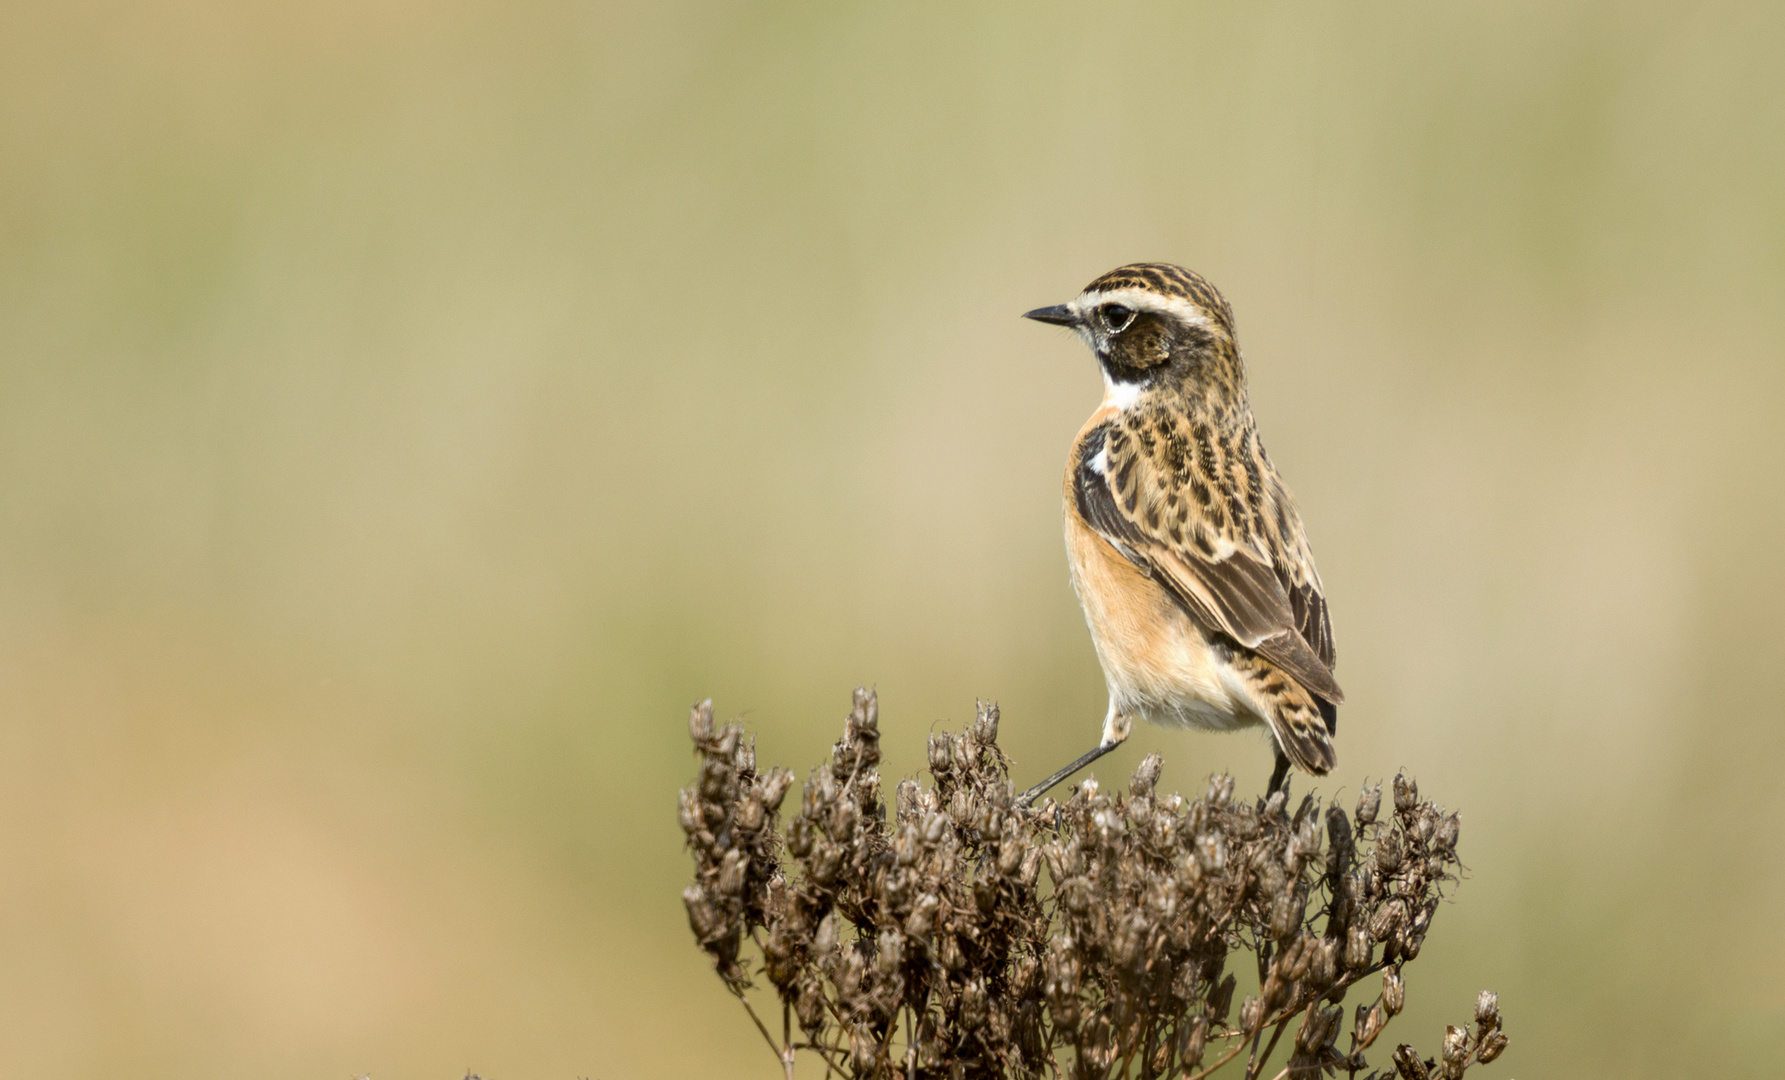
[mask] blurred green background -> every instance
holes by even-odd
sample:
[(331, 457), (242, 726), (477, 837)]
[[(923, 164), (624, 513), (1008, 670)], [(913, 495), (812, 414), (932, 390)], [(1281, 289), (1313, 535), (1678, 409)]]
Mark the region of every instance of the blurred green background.
[[(1104, 689), (1063, 565), (1058, 477), (1071, 436), (1100, 396), (1094, 362), (1070, 335), (1018, 320), (1126, 260), (1175, 260), (1209, 275), (1235, 305), (1262, 432), (1301, 502), (1332, 602), (1347, 704), (1330, 795), (1405, 767), (1463, 818), (1464, 881), (1410, 975), (1409, 1011), (1389, 1031), (1430, 1050), (1483, 986), (1500, 991), (1513, 1042), (1493, 1076), (1776, 1076), (1785, 1051), (1785, 570), (1785, 7), (1764, 3), (817, 5), (24, 0), (0, 8), (0, 1072), (31, 1077), (584, 1077), (780, 1075), (691, 942), (677, 893), (687, 875), (673, 793), (692, 774), (685, 711), (703, 695), (759, 732), (759, 754), (804, 772), (828, 751), (857, 682), (878, 685), (891, 776), (916, 772), (927, 732), (997, 698), (1020, 777), (1038, 776), (1095, 739)], [(1119, 778), (1156, 748), (1182, 788), (1224, 768), (1258, 791), (1270, 761), (1260, 739), (1144, 730), (1096, 771)]]

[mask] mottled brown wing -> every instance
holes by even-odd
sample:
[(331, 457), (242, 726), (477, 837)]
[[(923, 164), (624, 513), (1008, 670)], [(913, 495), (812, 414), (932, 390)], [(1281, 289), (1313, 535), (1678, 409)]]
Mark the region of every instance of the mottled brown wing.
[(1124, 556), (1167, 589), (1192, 616), (1280, 666), (1310, 692), (1336, 705), (1344, 698), (1331, 670), (1332, 642), (1325, 604), (1314, 582), (1293, 581), (1287, 567), (1279, 567), (1248, 537), (1222, 535), (1190, 492), (1166, 488), (1165, 468), (1145, 444), (1131, 437), (1111, 438), (1111, 425), (1102, 425), (1088, 434), (1082, 444), (1073, 486), (1080, 515)]
[(1331, 627), (1325, 600), (1313, 583), (1290, 584), (1287, 590), (1296, 628), (1328, 670), (1334, 668), (1336, 657)]

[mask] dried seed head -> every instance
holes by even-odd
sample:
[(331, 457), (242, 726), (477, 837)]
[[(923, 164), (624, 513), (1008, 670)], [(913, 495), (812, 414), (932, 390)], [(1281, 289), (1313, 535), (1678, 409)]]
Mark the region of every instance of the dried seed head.
[(1331, 985), (1337, 976), (1340, 944), (1336, 939), (1326, 938), (1320, 940), (1312, 950), (1311, 976), (1315, 983), (1322, 986)]
[(866, 972), (866, 960), (860, 952), (854, 949), (847, 949), (840, 954), (840, 960), (835, 966), (835, 979), (840, 997), (845, 1000), (856, 998)]
[(990, 915), (995, 909), (998, 897), (998, 881), (990, 876), (983, 876), (975, 879), (972, 884), (972, 892), (975, 905), (981, 914)]
[(1135, 796), (1150, 796), (1162, 772), (1163, 760), (1158, 753), (1149, 753), (1138, 766), (1133, 776), (1131, 786), (1131, 794)]
[(1168, 1039), (1162, 1039), (1153, 1050), (1150, 1062), (1150, 1075), (1163, 1075), (1170, 1070), (1174, 1054), (1174, 1047), (1172, 1041)]
[(686, 834), (692, 836), (700, 830), (703, 824), (701, 808), (698, 793), (692, 789), (683, 789), (679, 792), (678, 805), (678, 823)]
[(1058, 937), (1051, 942), (1045, 963), (1047, 992), (1050, 997), (1070, 996), (1077, 993), (1082, 972), (1082, 966), (1074, 950), (1072, 939), (1068, 937)]
[(938, 958), (944, 967), (951, 971), (957, 971), (965, 966), (966, 958), (960, 947), (959, 940), (955, 934), (945, 934), (941, 937)]
[(1013, 965), (1009, 989), (1019, 998), (1030, 996), (1036, 990), (1035, 981), (1040, 973), (1040, 965), (1033, 956), (1025, 954), (1018, 957)]
[(734, 818), (734, 824), (743, 831), (753, 833), (760, 829), (766, 818), (763, 804), (755, 795), (751, 795), (740, 804)]
[(1240, 1030), (1247, 1032), (1254, 1031), (1262, 1018), (1263, 1010), (1263, 1003), (1259, 997), (1248, 995), (1242, 1002), (1239, 1018)]
[(1403, 1080), (1429, 1080), (1430, 1074), (1425, 1062), (1421, 1059), (1414, 1047), (1407, 1044), (1401, 1044), (1397, 1048), (1393, 1056), (1398, 1075)]
[(1296, 1046), (1303, 1054), (1316, 1051), (1332, 1042), (1336, 1036), (1342, 1016), (1342, 1010), (1336, 1007), (1322, 1009), (1311, 1003), (1306, 1010), (1296, 1036)]
[(1382, 1004), (1387, 1015), (1391, 1017), (1400, 1013), (1404, 1005), (1405, 995), (1404, 983), (1399, 968), (1392, 967), (1385, 970), (1383, 976)]
[(970, 773), (977, 771), (979, 764), (980, 742), (967, 737), (962, 737), (955, 742), (955, 754), (965, 770)]
[(1305, 859), (1318, 855), (1321, 849), (1319, 820), (1310, 813), (1292, 832), (1290, 840), (1290, 852), (1293, 857)]
[(903, 927), (906, 937), (928, 943), (935, 928), (936, 917), (941, 903), (935, 895), (924, 895), (919, 897), (905, 921)]
[(1021, 837), (1013, 834), (1001, 843), (997, 856), (998, 872), (1007, 878), (1017, 874), (1024, 859), (1029, 853)]
[(1475, 1007), (1475, 1018), (1478, 1023), (1485, 1026), (1497, 1026), (1499, 1022), (1499, 1013), (1497, 999), (1497, 994), (1491, 991), (1483, 990), (1478, 996)]
[(786, 839), (788, 851), (796, 858), (805, 858), (811, 851), (813, 836), (813, 829), (809, 819), (802, 816), (791, 821), (788, 827)]
[(1367, 1006), (1359, 1004), (1356, 1011), (1355, 1036), (1359, 1049), (1367, 1049), (1376, 1039), (1385, 1025), (1386, 1018), (1380, 1005)]
[(877, 959), (877, 969), (883, 976), (889, 976), (897, 972), (904, 959), (904, 944), (902, 936), (895, 930), (889, 930), (881, 935), (878, 942)]
[(1328, 808), (1325, 820), (1328, 846), (1332, 860), (1328, 873), (1335, 878), (1343, 876), (1347, 870), (1354, 843), (1352, 828), (1344, 811), (1335, 804)]
[(1193, 1068), (1200, 1064), (1204, 1056), (1206, 1045), (1208, 1022), (1204, 1017), (1199, 1017), (1180, 1027), (1179, 1059), (1186, 1068)]
[(1101, 808), (1091, 813), (1091, 822), (1095, 837), (1104, 848), (1114, 847), (1124, 832), (1124, 819), (1120, 812), (1112, 808)]
[(989, 744), (996, 743), (998, 733), (1000, 714), (999, 707), (996, 702), (977, 702), (976, 707), (976, 716), (973, 731), (975, 738), (982, 743)]
[(800, 980), (795, 1006), (795, 1010), (803, 1030), (810, 1035), (817, 1032), (821, 1027), (826, 1017), (826, 1013), (821, 985), (816, 974), (809, 972)]
[(717, 760), (709, 760), (703, 765), (701, 773), (700, 790), (701, 796), (710, 802), (722, 802), (729, 793), (732, 781), (733, 771), (727, 763)]
[(862, 1076), (872, 1075), (879, 1055), (879, 1044), (870, 1031), (864, 1028), (857, 1028), (851, 1032), (851, 1063), (857, 1075)]
[(698, 746), (703, 746), (713, 740), (714, 733), (712, 700), (706, 699), (692, 706), (689, 722), (690, 739)]
[(989, 1010), (988, 996), (984, 983), (978, 977), (968, 981), (962, 989), (960, 1001), (961, 1018), (970, 1030), (985, 1024)]
[(835, 880), (843, 865), (844, 851), (833, 842), (821, 835), (817, 835), (812, 839), (811, 852), (806, 861), (808, 873), (812, 880), (822, 885), (829, 885)]
[(916, 823), (912, 822), (906, 824), (894, 841), (892, 847), (897, 864), (901, 866), (912, 866), (922, 854), (923, 847), (922, 836)]
[(1213, 1019), (1224, 1022), (1229, 1015), (1232, 999), (1236, 986), (1236, 977), (1230, 974), (1223, 979), (1209, 999), (1209, 1012)]
[(1069, 952), (1051, 947), (1045, 965), (1045, 991), (1054, 1024), (1068, 1032), (1076, 1031), (1082, 1016), (1078, 992), (1080, 973), (1079, 963)]
[(1436, 840), (1437, 847), (1446, 854), (1453, 854), (1459, 839), (1460, 827), (1459, 815), (1453, 812), (1443, 818), (1439, 828)]
[(923, 840), (930, 845), (934, 845), (940, 841), (948, 825), (948, 819), (941, 813), (932, 813), (925, 819), (923, 827)]
[(1415, 840), (1421, 845), (1429, 844), (1436, 832), (1437, 826), (1437, 814), (1428, 807), (1423, 807), (1420, 812), (1414, 815), (1411, 828), (1411, 832)]
[(691, 929), (698, 940), (704, 943), (713, 939), (723, 929), (723, 921), (716, 908), (706, 896), (698, 884), (691, 884), (682, 893)]
[(1442, 1048), (1442, 1059), (1448, 1074), (1461, 1075), (1463, 1063), (1468, 1054), (1470, 1041), (1468, 1034), (1464, 1029), (1448, 1025)]
[(1366, 928), (1353, 926), (1348, 933), (1345, 957), (1347, 967), (1354, 971), (1365, 971), (1372, 963), (1373, 943), (1369, 932)]
[(831, 838), (840, 842), (847, 842), (853, 835), (858, 813), (854, 804), (847, 801), (838, 801), (831, 811), (827, 825), (827, 832)]
[(932, 774), (940, 775), (948, 772), (951, 766), (952, 754), (949, 735), (939, 733), (930, 735), (928, 743), (928, 761)]
[(763, 947), (765, 970), (773, 984), (785, 993), (790, 989), (799, 972), (799, 966), (796, 961), (795, 948), (789, 926), (779, 925), (772, 929)]
[(1270, 910), (1269, 925), (1271, 936), (1280, 940), (1300, 926), (1301, 909), (1292, 890), (1279, 893)]
[(1495, 1030), (1482, 1037), (1478, 1054), (1478, 1061), (1485, 1064), (1493, 1061), (1502, 1053), (1508, 1042), (1508, 1037), (1501, 1031)]
[(1092, 901), (1092, 888), (1089, 882), (1080, 876), (1061, 882), (1059, 893), (1062, 902), (1067, 909), (1075, 914), (1082, 915), (1090, 910)]
[(1360, 826), (1373, 824), (1377, 820), (1381, 799), (1381, 785), (1374, 785), (1363, 789), (1360, 795), (1354, 816)]
[(759, 781), (762, 803), (771, 812), (778, 811), (794, 779), (794, 774), (789, 770), (777, 766)]
[(1400, 772), (1395, 778), (1393, 784), (1394, 802), (1397, 813), (1406, 813), (1412, 811), (1418, 803), (1418, 793), (1416, 781)]
[[(684, 899), (691, 929), (729, 987), (741, 992), (759, 970), (798, 1015), (808, 1043), (842, 1047), (828, 1062), (862, 1078), (906, 1073), (907, 1038), (893, 1021), (908, 1009), (931, 1017), (914, 1033), (913, 1064), (925, 1076), (1039, 1075), (1080, 1046), (1079, 1072), (1106, 1075), (1118, 1060), (1153, 1075), (1196, 1071), (1211, 1030), (1229, 1029), (1236, 981), (1226, 968), (1264, 944), (1260, 992), (1239, 1010), (1253, 1029), (1282, 1010), (1301, 1013), (1291, 1071), (1368, 1070), (1362, 1054), (1405, 1003), (1399, 967), (1416, 955), (1434, 917), (1441, 884), (1456, 880), (1456, 817), (1420, 801), (1410, 779), (1400, 777), (1395, 814), (1380, 822), (1381, 787), (1362, 793), (1356, 819), (1313, 798), (1234, 801), (1232, 777), (1211, 777), (1207, 797), (1190, 800), (1158, 790), (1163, 764), (1149, 755), (1120, 795), (1088, 779), (1064, 802), (1017, 809), (1007, 763), (996, 744), (996, 707), (983, 706), (967, 734), (938, 733), (931, 743), (934, 782), (899, 784), (890, 819), (881, 805), (876, 698), (859, 692), (829, 761), (808, 777), (797, 813), (777, 817), (795, 776), (784, 768), (756, 773), (754, 743), (737, 724), (706, 728), (691, 714), (700, 773), (676, 805), (695, 871)], [(1460, 1060), (1451, 1035), (1435, 1067), (1414, 1054), (1395, 1071), (1449, 1080), (1468, 1062), (1491, 1059), (1504, 1046), (1496, 1001), (1484, 994)], [(1394, 964), (1379, 999), (1358, 1009), (1350, 1054), (1335, 1050), (1341, 1015), (1334, 1005), (1379, 956)], [(758, 949), (761, 968), (753, 970), (742, 948)], [(1052, 872), (1051, 887), (1038, 886), (1044, 860)]]
[(1146, 958), (1146, 946), (1151, 927), (1143, 913), (1136, 911), (1128, 914), (1121, 922), (1117, 930), (1113, 952), (1115, 958), (1121, 966), (1131, 969), (1143, 968)]
[(853, 734), (859, 731), (873, 730), (877, 722), (877, 692), (863, 687), (857, 687), (853, 692), (852, 699), (853, 709), (850, 719), (851, 723), (846, 728), (848, 733)]
[(838, 938), (835, 912), (823, 916), (813, 940), (813, 952), (820, 958), (826, 957), (837, 949)]
[(718, 878), (719, 891), (727, 897), (737, 897), (742, 893), (747, 869), (747, 859), (741, 850), (734, 849), (727, 852), (721, 861)]
[(1196, 837), (1195, 848), (1195, 857), (1202, 870), (1206, 873), (1215, 873), (1224, 869), (1226, 862), (1226, 848), (1221, 835), (1217, 833), (1206, 833)]
[(1273, 818), (1282, 814), (1286, 804), (1287, 792), (1280, 789), (1270, 795), (1263, 805), (1262, 817)]
[(897, 819), (902, 822), (909, 820), (915, 813), (919, 791), (919, 787), (915, 781), (907, 779), (900, 781), (895, 790), (895, 798)]
[(1402, 858), (1401, 842), (1397, 833), (1389, 832), (1382, 835), (1375, 848), (1374, 857), (1377, 868), (1385, 873), (1392, 873), (1400, 866)]

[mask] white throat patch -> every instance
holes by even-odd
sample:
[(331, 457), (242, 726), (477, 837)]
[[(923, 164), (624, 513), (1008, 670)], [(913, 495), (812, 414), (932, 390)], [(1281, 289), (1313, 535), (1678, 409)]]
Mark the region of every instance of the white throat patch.
[(1120, 411), (1127, 411), (1138, 401), (1146, 385), (1144, 382), (1119, 382), (1112, 379), (1106, 370), (1104, 376), (1105, 388), (1104, 405)]

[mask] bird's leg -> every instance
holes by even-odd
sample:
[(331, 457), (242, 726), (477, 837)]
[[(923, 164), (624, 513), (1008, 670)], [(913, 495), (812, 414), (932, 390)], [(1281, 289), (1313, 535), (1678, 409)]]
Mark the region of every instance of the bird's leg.
[(1291, 763), (1290, 759), (1280, 746), (1275, 746), (1273, 741), (1273, 746), (1275, 750), (1275, 766), (1267, 789), (1266, 800), (1280, 789), (1286, 789)]
[(1017, 805), (1026, 807), (1047, 791), (1104, 755), (1114, 750), (1124, 742), (1131, 730), (1131, 721), (1115, 708), (1113, 701), (1105, 723), (1103, 735), (1099, 745), (1025, 792), (1017, 801)]
[(1027, 806), (1047, 791), (1120, 745), (1120, 743), (1108, 745), (1102, 744), (1070, 763), (1024, 793), (1017, 801), (1019, 806)]

